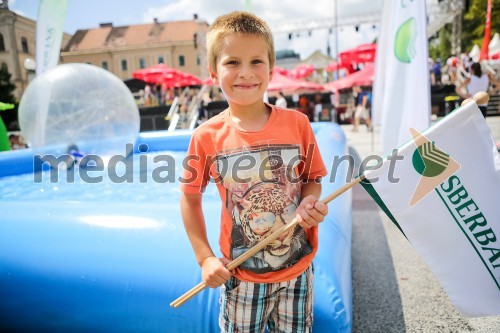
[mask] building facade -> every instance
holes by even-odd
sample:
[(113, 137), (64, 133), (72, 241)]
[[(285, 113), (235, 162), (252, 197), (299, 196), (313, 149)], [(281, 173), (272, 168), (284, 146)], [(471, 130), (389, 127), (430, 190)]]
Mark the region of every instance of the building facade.
[(115, 27), (112, 23), (102, 23), (99, 28), (80, 30), (76, 32), (61, 53), (62, 63), (88, 63), (108, 70), (123, 80), (130, 79), (134, 71), (162, 63), (172, 68), (193, 74), (202, 79), (208, 77), (205, 41), (208, 24), (195, 15), (193, 20), (187, 21), (160, 22), (156, 19), (150, 24), (131, 25)]
[[(4, 1), (0, 3), (0, 65), (5, 64), (11, 76), (11, 82), (17, 86), (14, 92), (14, 96), (19, 100), (28, 84), (28, 69), (25, 65), (27, 61), (34, 63), (36, 56), (36, 22), (30, 19), (17, 14), (9, 10), (8, 5), (8, 1)], [(72, 36), (65, 33), (62, 40), (62, 45), (65, 46)]]

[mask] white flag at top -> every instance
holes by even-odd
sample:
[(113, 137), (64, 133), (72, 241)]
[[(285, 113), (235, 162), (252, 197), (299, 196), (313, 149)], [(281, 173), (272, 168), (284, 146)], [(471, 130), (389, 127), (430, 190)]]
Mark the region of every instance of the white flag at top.
[(64, 21), (66, 16), (67, 0), (40, 0), (38, 13), (36, 33), (36, 72), (38, 76), (50, 68), (57, 66), (62, 42)]
[(412, 127), (418, 130), (424, 130), (429, 126), (430, 114), (430, 86), (426, 29), (426, 18), (425, 1), (395, 0), (384, 0), (381, 31), (377, 45), (377, 51), (373, 103), (373, 120), (375, 125), (381, 125), (383, 153), (388, 153), (394, 148), (411, 139), (407, 128)]
[(369, 182), (362, 185), (404, 234), (424, 259), (458, 310), (466, 316), (477, 316), (500, 315), (500, 156), (495, 146), (492, 134), (476, 104), (471, 103), (451, 113), (420, 135), (414, 131), (413, 138), (398, 149), (398, 156), (404, 158), (395, 162), (391, 172), (391, 161), (386, 159), (380, 168), (364, 172)]

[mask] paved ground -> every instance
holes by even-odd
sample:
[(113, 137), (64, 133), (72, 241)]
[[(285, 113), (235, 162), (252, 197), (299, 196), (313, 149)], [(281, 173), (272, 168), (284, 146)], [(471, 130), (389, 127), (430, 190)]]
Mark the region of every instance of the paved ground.
[[(500, 332), (500, 316), (480, 318), (465, 318), (454, 309), (445, 293), (424, 262), (411, 245), (393, 225), (391, 221), (380, 211), (373, 201), (359, 185), (353, 189), (353, 236), (352, 240), (353, 286), (353, 332), (360, 333), (379, 332), (383, 333), (396, 332), (470, 332), (492, 333)], [(359, 159), (372, 154), (381, 154), (380, 141), (378, 128), (373, 135), (366, 131), (366, 127), (361, 127), (358, 133), (351, 133), (351, 124), (343, 126), (351, 152)], [(487, 119), (496, 141), (500, 143), (500, 117), (492, 117)]]

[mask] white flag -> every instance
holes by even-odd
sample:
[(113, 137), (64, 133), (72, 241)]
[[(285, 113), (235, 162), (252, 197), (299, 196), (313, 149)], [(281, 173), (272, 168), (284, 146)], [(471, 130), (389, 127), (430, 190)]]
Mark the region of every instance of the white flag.
[(466, 316), (500, 315), (500, 156), (496, 149), (492, 134), (476, 104), (470, 103), (452, 113), (419, 135), (415, 130), (412, 134), (414, 138), (399, 148), (398, 155), (402, 160), (387, 158), (379, 169), (364, 172), (369, 182), (363, 185), (381, 207), (404, 234), (424, 259), (458, 310)]
[(36, 72), (38, 76), (47, 70), (56, 66), (57, 66), (62, 42), (64, 20), (66, 15), (67, 0), (40, 0), (37, 20), (36, 41)]
[(425, 1), (384, 0), (381, 31), (377, 45), (377, 51), (373, 101), (373, 116), (374, 124), (381, 125), (383, 152), (388, 153), (393, 148), (410, 139), (407, 129), (411, 127), (422, 130), (429, 126), (430, 112), (430, 82), (428, 66), (428, 56), (426, 30), (426, 20)]

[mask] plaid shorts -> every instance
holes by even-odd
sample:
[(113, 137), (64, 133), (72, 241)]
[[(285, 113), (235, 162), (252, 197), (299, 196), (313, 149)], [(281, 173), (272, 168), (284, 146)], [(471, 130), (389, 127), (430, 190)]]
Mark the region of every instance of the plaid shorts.
[(269, 333), (278, 332), (312, 332), (313, 318), (313, 282), (314, 278), (312, 264), (298, 277), (289, 281), (277, 283), (259, 283), (245, 282), (232, 277), (221, 287), (220, 308), (219, 324), (222, 332), (264, 332), (266, 325)]

